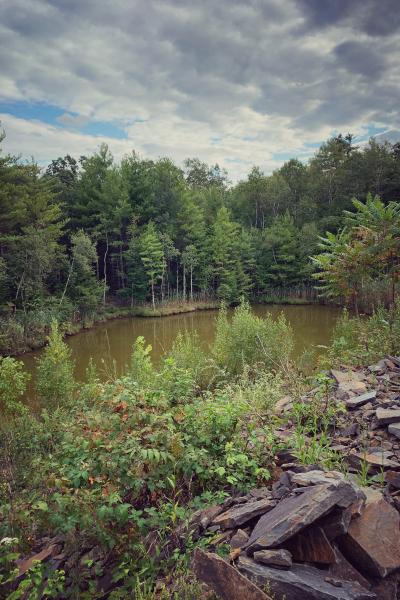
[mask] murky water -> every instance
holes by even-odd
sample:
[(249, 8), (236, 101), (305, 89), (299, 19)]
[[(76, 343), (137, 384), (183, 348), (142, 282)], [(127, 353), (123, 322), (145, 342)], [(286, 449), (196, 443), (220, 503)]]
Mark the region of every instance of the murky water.
[[(214, 339), (217, 310), (209, 310), (157, 318), (143, 318), (135, 317), (110, 321), (66, 339), (66, 343), (70, 346), (76, 366), (76, 378), (83, 381), (90, 357), (92, 357), (102, 377), (106, 379), (114, 365), (120, 375), (129, 360), (133, 342), (140, 335), (153, 347), (152, 358), (157, 363), (165, 352), (169, 350), (178, 333), (184, 331), (197, 331), (204, 348), (208, 347)], [(256, 305), (252, 307), (255, 314), (262, 316), (269, 312), (276, 316), (283, 312), (293, 327), (295, 339), (295, 352), (297, 356), (312, 346), (328, 344), (332, 331), (341, 310), (335, 308), (316, 305), (290, 306)], [(41, 354), (41, 350), (23, 355), (21, 359), (32, 376), (28, 392), (29, 399), (32, 400), (34, 386), (36, 358)]]

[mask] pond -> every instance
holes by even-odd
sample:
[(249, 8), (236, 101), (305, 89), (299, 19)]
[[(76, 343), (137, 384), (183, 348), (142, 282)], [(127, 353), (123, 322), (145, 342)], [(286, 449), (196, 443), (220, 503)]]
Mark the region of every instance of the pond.
[[(153, 347), (152, 356), (155, 363), (159, 362), (164, 353), (169, 351), (179, 331), (197, 331), (201, 343), (206, 350), (214, 339), (217, 310), (207, 310), (156, 318), (144, 318), (136, 317), (112, 320), (65, 339), (72, 351), (72, 355), (75, 362), (75, 372), (77, 380), (83, 380), (91, 356), (101, 376), (105, 380), (111, 372), (114, 363), (118, 374), (122, 373), (129, 359), (134, 340), (140, 335)], [(300, 356), (304, 350), (319, 345), (327, 345), (341, 309), (318, 305), (253, 305), (252, 310), (261, 317), (271, 312), (274, 317), (283, 312), (293, 328), (295, 339), (295, 355)], [(31, 402), (33, 398), (36, 360), (43, 351), (39, 350), (20, 357), (26, 368), (32, 375), (27, 395)]]

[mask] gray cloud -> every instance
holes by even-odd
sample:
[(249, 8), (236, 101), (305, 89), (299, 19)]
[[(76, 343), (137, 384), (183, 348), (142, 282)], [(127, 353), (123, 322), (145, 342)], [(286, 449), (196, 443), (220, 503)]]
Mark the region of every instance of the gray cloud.
[[(0, 60), (0, 99), (51, 103), (65, 110), (60, 122), (76, 129), (88, 115), (97, 121), (110, 121), (126, 126), (130, 145), (145, 153), (169, 154), (177, 160), (196, 153), (206, 160), (238, 164), (259, 163), (268, 170), (277, 165), (273, 153), (286, 152), (305, 154), (306, 143), (320, 141), (333, 132), (342, 129), (362, 134), (374, 121), (389, 129), (398, 129), (399, 12), (395, 0), (226, 0), (191, 3), (186, 0), (115, 0), (111, 3), (94, 0), (4, 0), (0, 5), (0, 35), (4, 45)], [(144, 124), (133, 124), (137, 118), (146, 120)], [(67, 138), (77, 145), (79, 137)], [(119, 143), (118, 152), (125, 146)], [(47, 136), (55, 133), (47, 129)]]

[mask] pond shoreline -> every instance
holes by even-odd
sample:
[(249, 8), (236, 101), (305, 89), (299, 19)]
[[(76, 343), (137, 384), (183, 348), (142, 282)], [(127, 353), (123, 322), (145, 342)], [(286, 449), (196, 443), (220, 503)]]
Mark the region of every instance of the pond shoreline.
[[(75, 323), (67, 322), (61, 325), (64, 338), (71, 337), (83, 332), (89, 331), (97, 326), (111, 321), (135, 317), (148, 319), (165, 317), (182, 314), (190, 313), (199, 311), (218, 310), (221, 305), (221, 301), (214, 300), (194, 301), (180, 302), (172, 301), (162, 306), (158, 306), (154, 311), (151, 305), (128, 307), (123, 307), (110, 303), (105, 309), (103, 313), (99, 312), (91, 321), (79, 321)], [(303, 306), (310, 305), (321, 304), (321, 302), (317, 302), (307, 299), (286, 297), (279, 299), (275, 298), (270, 300), (261, 299), (259, 300), (255, 299), (251, 300), (254, 305), (261, 305)], [(3, 356), (19, 357), (41, 349), (46, 346), (46, 338), (41, 342), (27, 342), (24, 348), (15, 352), (5, 352)]]

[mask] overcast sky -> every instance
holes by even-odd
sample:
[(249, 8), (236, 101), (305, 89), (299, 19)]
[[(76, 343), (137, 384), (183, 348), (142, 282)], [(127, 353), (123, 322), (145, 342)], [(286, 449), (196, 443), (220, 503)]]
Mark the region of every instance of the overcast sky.
[(232, 181), (244, 176), (255, 163), (269, 173), (292, 155), (305, 160), (323, 140), (334, 133), (351, 131), (362, 141), (373, 134), (400, 129), (399, 117), (400, 9), (399, 0), (95, 0), (0, 0), (0, 119), (7, 135), (6, 150), (35, 158), (42, 163), (67, 153), (77, 156), (94, 151), (102, 141), (107, 142), (117, 159), (134, 149), (146, 158), (171, 157), (180, 165), (184, 158), (197, 156), (209, 163), (218, 163), (228, 169)]

